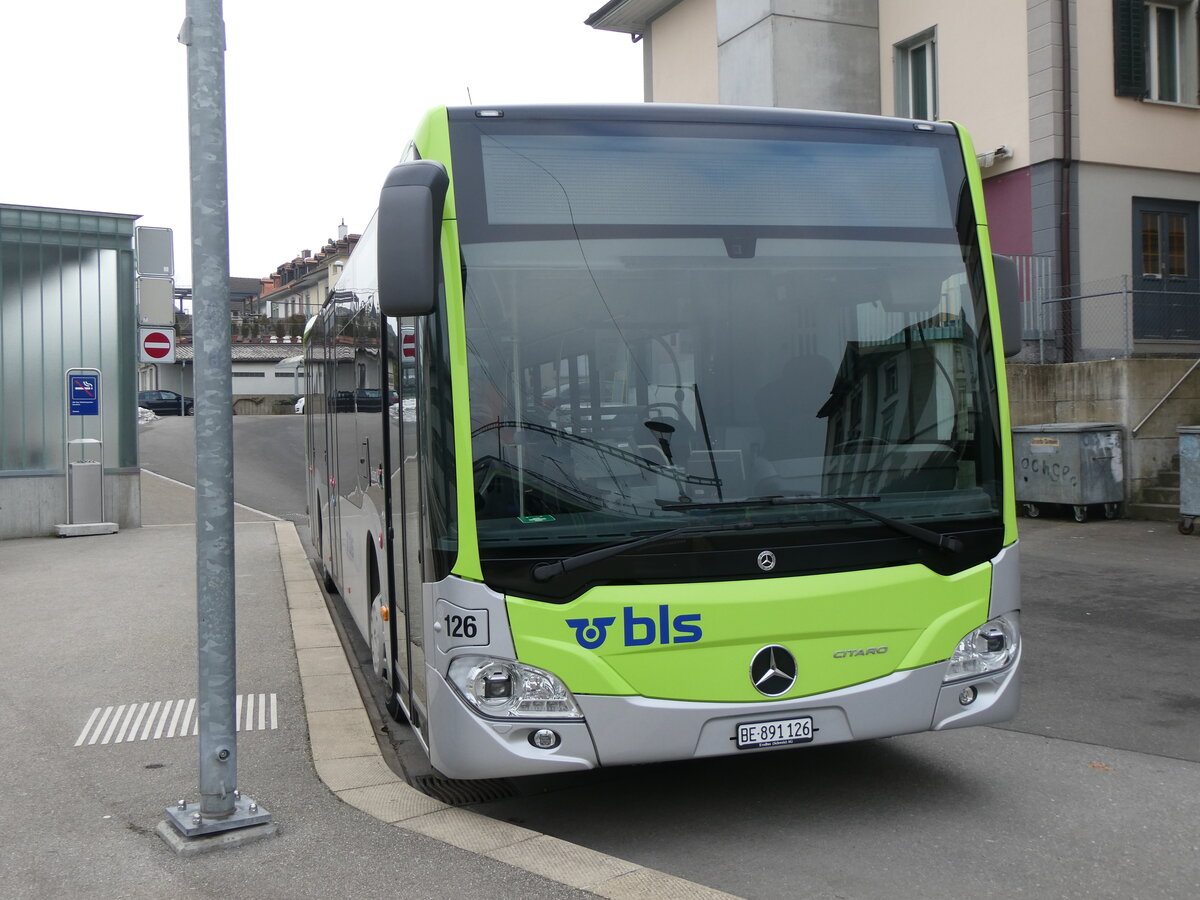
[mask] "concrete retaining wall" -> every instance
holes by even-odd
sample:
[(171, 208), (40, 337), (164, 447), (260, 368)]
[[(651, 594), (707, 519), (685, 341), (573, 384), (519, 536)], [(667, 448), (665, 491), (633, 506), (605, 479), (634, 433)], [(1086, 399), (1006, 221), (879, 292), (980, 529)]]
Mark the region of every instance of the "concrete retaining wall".
[(233, 410), (235, 415), (263, 415), (294, 414), (295, 397), (289, 394), (285, 396), (275, 395), (234, 395)]
[[(56, 535), (56, 526), (67, 522), (66, 476), (61, 474), (29, 476), (7, 476), (0, 478), (0, 540), (15, 538)], [(121, 529), (141, 527), (140, 488), (140, 472), (128, 472), (106, 472), (104, 476), (104, 505), (106, 520), (117, 523)]]
[(1194, 363), (1193, 359), (1130, 358), (1054, 365), (1011, 364), (1007, 367), (1012, 425), (1055, 423), (1111, 422), (1124, 426), (1127, 501), (1134, 504), (1154, 502), (1146, 492), (1159, 482), (1162, 473), (1177, 471), (1178, 439), (1176, 427), (1200, 424), (1200, 369), (1194, 371), (1132, 439), (1132, 431)]

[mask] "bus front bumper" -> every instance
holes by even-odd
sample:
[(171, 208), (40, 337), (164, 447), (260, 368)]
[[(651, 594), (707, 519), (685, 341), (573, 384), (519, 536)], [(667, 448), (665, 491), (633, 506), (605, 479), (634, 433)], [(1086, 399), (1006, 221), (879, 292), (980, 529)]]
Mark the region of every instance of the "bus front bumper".
[[(812, 717), (813, 739), (790, 747), (830, 744), (1001, 722), (1012, 718), (1018, 709), (1020, 653), (1006, 670), (944, 684), (945, 662), (897, 673), (856, 686), (790, 701), (747, 703), (712, 703), (671, 701), (635, 696), (576, 695), (585, 720), (487, 720), (473, 713), (445, 681), (431, 673), (431, 756), (434, 766), (446, 776), (461, 779), (507, 777), (765, 751), (776, 748), (737, 750), (736, 737), (739, 724), (805, 716)], [(548, 750), (534, 747), (530, 735), (547, 728), (560, 737), (558, 745)]]

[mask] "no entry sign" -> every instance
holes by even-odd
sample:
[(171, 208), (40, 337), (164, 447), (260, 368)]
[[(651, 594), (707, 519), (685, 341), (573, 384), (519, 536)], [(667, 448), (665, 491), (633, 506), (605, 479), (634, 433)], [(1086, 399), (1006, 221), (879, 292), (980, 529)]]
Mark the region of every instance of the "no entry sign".
[(164, 363), (169, 364), (175, 362), (175, 332), (173, 328), (159, 327), (140, 327), (138, 339), (139, 353), (139, 362), (150, 363)]

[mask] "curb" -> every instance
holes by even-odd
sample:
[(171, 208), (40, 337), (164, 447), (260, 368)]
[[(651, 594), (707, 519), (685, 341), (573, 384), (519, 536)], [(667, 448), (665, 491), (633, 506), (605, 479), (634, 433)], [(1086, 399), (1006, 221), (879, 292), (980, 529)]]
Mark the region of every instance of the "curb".
[(339, 799), (381, 821), (505, 863), (556, 882), (615, 900), (740, 900), (736, 896), (553, 837), (443, 803), (416, 790), (395, 774), (385, 761), (320, 588), (293, 522), (276, 520), (275, 527), (304, 700), (313, 762), (318, 776)]

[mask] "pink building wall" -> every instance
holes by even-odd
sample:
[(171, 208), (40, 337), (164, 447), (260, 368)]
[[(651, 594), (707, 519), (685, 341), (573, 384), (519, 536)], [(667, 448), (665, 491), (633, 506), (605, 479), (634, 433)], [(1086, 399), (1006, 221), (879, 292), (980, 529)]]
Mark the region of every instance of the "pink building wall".
[(1029, 255), (1033, 253), (1032, 220), (1031, 168), (1022, 169), (985, 179), (983, 185), (993, 252), (1005, 255)]

